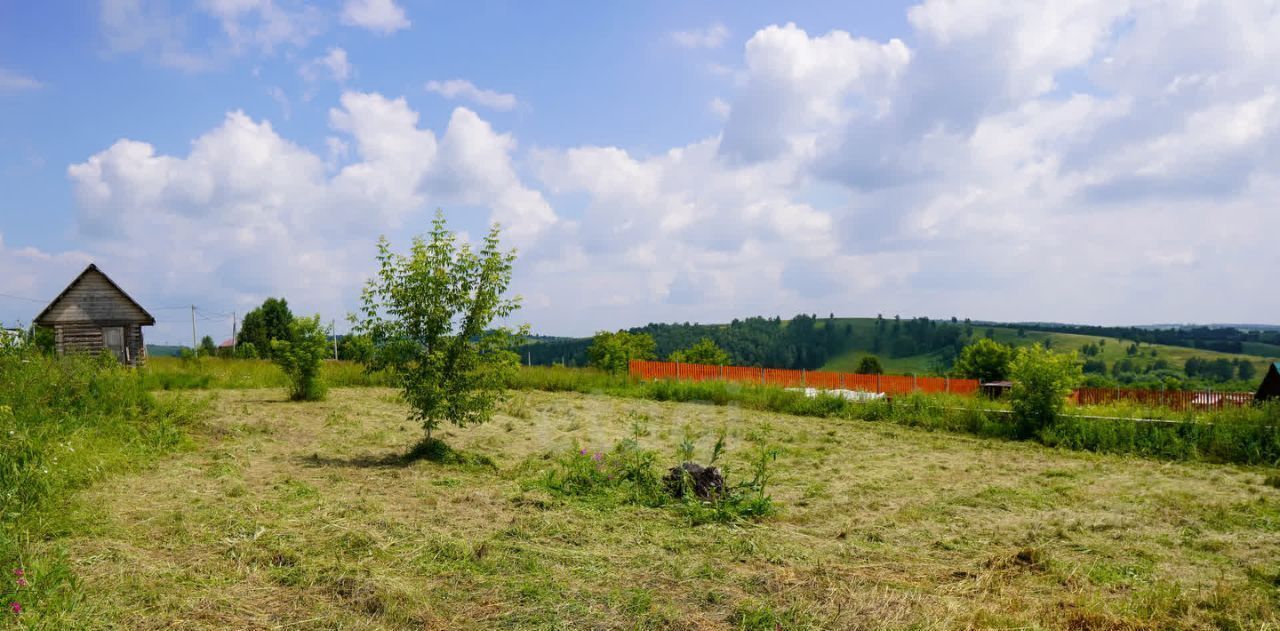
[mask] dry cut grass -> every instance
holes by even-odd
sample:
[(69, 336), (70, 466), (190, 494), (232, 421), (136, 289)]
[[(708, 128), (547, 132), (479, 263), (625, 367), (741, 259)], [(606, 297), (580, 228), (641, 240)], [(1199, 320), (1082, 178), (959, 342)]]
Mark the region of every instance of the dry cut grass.
[[(1091, 455), (879, 424), (793, 417), (698, 404), (672, 404), (575, 394), (517, 393), (492, 423), (443, 435), (458, 452), (442, 460), (403, 458), (420, 433), (389, 389), (339, 389), (324, 403), (287, 403), (279, 390), (220, 391), (200, 447), (138, 474), (100, 485), (80, 495), (68, 534), (47, 546), (67, 549), (83, 582), (86, 601), (59, 621), (69, 628), (455, 629), (459, 628), (888, 629), (1050, 628), (1061, 629), (1274, 628), (1280, 625), (1280, 490), (1266, 484), (1267, 470)], [(631, 506), (609, 508), (551, 495), (533, 483), (555, 455), (579, 447), (605, 449), (627, 435), (674, 460), (677, 444), (691, 437), (704, 458), (717, 427), (729, 429), (729, 469), (744, 473), (750, 445), (769, 442), (782, 448), (772, 488), (781, 513), (758, 524), (686, 526), (674, 511)]]

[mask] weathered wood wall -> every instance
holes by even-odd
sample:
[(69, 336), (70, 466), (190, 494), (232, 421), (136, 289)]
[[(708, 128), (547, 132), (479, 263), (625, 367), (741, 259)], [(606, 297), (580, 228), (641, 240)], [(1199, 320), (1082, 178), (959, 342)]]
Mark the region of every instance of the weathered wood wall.
[[(103, 326), (95, 323), (70, 323), (54, 325), (58, 353), (98, 353), (105, 350), (104, 341)], [(145, 346), (140, 324), (118, 324), (104, 326), (123, 326), (127, 351), (127, 357), (121, 360), (128, 365), (139, 366), (145, 362)]]
[(41, 319), (41, 324), (53, 326), (59, 323), (74, 323), (89, 322), (120, 325), (136, 322), (147, 322), (149, 317), (111, 284), (104, 275), (95, 270), (91, 270), (79, 279)]

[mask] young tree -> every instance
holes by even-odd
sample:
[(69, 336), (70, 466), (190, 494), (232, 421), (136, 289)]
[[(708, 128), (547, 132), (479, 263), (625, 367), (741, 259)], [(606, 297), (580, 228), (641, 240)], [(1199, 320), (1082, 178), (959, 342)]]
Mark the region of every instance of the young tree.
[(284, 298), (267, 298), (263, 304), (246, 314), (237, 337), (237, 344), (249, 342), (263, 354), (270, 355), (272, 351), (271, 341), (276, 340), (287, 340), (291, 334), (290, 327), (293, 316)]
[(351, 334), (343, 336), (339, 344), (339, 358), (345, 360), (354, 361), (360, 363), (367, 363), (372, 359), (374, 352), (374, 347), (368, 335), (360, 335)]
[(290, 324), (289, 339), (272, 341), (272, 359), (283, 370), (290, 380), (290, 399), (296, 401), (317, 401), (323, 399), (327, 389), (319, 375), (321, 360), (328, 356), (329, 351), (328, 336), (328, 328), (320, 325), (320, 315), (309, 317), (295, 318)]
[(202, 338), (199, 346), (198, 353), (200, 356), (211, 357), (215, 355), (217, 351), (217, 347), (212, 337), (207, 335)]
[(709, 338), (703, 338), (688, 349), (674, 351), (668, 356), (668, 361), (684, 363), (711, 365), (728, 365), (731, 361), (730, 355)]
[(1055, 422), (1066, 405), (1066, 399), (1082, 378), (1081, 368), (1074, 354), (1054, 353), (1037, 344), (1031, 346), (1018, 348), (1010, 367), (1010, 375), (1014, 383), (1010, 393), (1011, 406), (1017, 427), (1017, 435), (1022, 438), (1031, 438), (1044, 428)]
[(1013, 348), (988, 338), (981, 338), (964, 347), (955, 362), (954, 369), (957, 374), (963, 377), (974, 379), (984, 382), (1007, 380), (1014, 353)]
[(878, 357), (874, 355), (866, 355), (861, 358), (856, 368), (855, 372), (859, 374), (883, 374), (883, 369), (880, 361)]
[(527, 334), (527, 326), (516, 331), (491, 325), (494, 320), (508, 317), (519, 307), (519, 299), (504, 297), (510, 282), (515, 253), (500, 249), (499, 228), (495, 223), (478, 252), (449, 232), (443, 213), (438, 211), (427, 238), (416, 237), (407, 255), (393, 253), (385, 237), (379, 241), (379, 270), (363, 290), (362, 318), (355, 333), (369, 336), (374, 349), (369, 367), (391, 369), (398, 377), (406, 400), (412, 408), (411, 418), (424, 424), (428, 440), (443, 420), (460, 427), (490, 420), (496, 402), (520, 362), (512, 350), (514, 337)]
[(33, 324), (29, 330), (30, 344), (36, 348), (40, 353), (47, 355), (54, 355), (56, 352), (56, 335), (54, 329), (49, 327), (37, 326)]
[(612, 332), (600, 331), (594, 337), (591, 345), (587, 350), (588, 359), (591, 365), (615, 374), (627, 371), (631, 360), (653, 360), (656, 356), (656, 345), (652, 336), (644, 333), (632, 333), (625, 331)]

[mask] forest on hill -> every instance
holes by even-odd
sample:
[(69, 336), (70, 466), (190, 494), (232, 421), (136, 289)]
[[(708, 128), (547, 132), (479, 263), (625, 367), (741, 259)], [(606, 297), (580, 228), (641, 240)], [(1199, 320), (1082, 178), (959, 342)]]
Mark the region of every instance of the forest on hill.
[[(1280, 330), (1267, 328), (1242, 328), (1227, 326), (1193, 326), (1158, 328), (1130, 326), (1126, 327), (1113, 327), (1082, 325), (1035, 323), (1003, 326), (1018, 326), (1025, 329), (1129, 340), (1140, 343), (1169, 345), (1231, 353), (1255, 353), (1259, 350), (1267, 350), (1280, 353)], [(1259, 346), (1270, 346), (1272, 349), (1260, 349)]]
[[(971, 320), (891, 317), (845, 318), (800, 314), (787, 321), (779, 317), (749, 317), (724, 324), (654, 323), (627, 330), (652, 336), (658, 358), (667, 358), (672, 352), (688, 348), (705, 337), (727, 352), (734, 365), (852, 372), (863, 357), (873, 355), (880, 359), (888, 373), (948, 374), (962, 349), (980, 338), (990, 338), (1013, 347), (1039, 343), (1058, 350), (1078, 352), (1090, 385), (1121, 385), (1141, 387), (1230, 387), (1238, 389), (1254, 388), (1270, 358), (1280, 357), (1280, 332), (1198, 327), (1153, 330), (1134, 327), (1104, 327), (1044, 324), (1006, 324)], [(528, 340), (520, 349), (521, 361), (534, 365), (586, 366), (590, 338), (542, 338)]]

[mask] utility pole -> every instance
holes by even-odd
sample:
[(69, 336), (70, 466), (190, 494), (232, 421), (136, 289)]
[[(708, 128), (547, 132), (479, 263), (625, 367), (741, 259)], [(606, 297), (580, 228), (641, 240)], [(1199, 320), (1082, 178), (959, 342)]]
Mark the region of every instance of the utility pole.
[(236, 311), (233, 311), (233, 325), (232, 332), (233, 354), (237, 348), (237, 327), (238, 323)]
[(331, 318), (331, 334), (333, 338), (334, 360), (338, 360), (338, 341), (336, 333), (336, 320)]
[(192, 336), (192, 348), (193, 352), (197, 352), (198, 348), (196, 335), (195, 312), (196, 308), (193, 303), (190, 308), (191, 310)]

